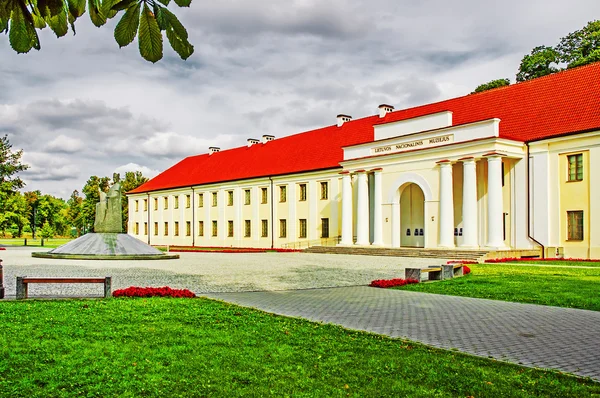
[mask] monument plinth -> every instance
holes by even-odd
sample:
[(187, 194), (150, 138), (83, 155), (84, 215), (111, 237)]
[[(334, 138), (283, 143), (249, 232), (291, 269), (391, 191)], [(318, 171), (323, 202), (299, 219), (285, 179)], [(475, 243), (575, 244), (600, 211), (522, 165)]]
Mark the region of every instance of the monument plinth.
[(119, 183), (115, 183), (106, 194), (100, 190), (100, 201), (96, 205), (96, 215), (94, 225), (95, 233), (89, 233), (48, 252), (33, 252), (32, 257), (44, 258), (101, 260), (145, 260), (178, 259), (179, 255), (167, 254), (127, 234), (122, 233), (122, 219), (121, 188)]

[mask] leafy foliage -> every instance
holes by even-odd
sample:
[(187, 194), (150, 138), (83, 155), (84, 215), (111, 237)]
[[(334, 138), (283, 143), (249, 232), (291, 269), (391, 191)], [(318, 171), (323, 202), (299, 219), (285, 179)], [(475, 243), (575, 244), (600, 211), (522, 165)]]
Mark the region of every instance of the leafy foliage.
[(474, 91), (471, 94), (477, 93), (489, 90), (496, 88), (510, 85), (510, 81), (507, 77), (503, 79), (499, 79), (493, 80), (487, 83), (482, 84), (476, 87)]
[(55, 233), (54, 229), (52, 228), (48, 222), (45, 222), (43, 225), (41, 230), (40, 231), (40, 237), (48, 239), (54, 237)]
[(516, 78), (517, 82), (520, 82), (547, 75), (561, 70), (556, 66), (559, 61), (559, 53), (554, 48), (545, 46), (538, 46), (533, 49), (529, 55), (525, 55), (521, 62)]
[(567, 63), (568, 68), (579, 66), (593, 62), (600, 61), (600, 20), (591, 21), (583, 28), (567, 35), (561, 39), (556, 48), (559, 54), (561, 61)]
[[(8, 33), (10, 45), (18, 53), (28, 53), (32, 48), (37, 50), (41, 48), (37, 31), (48, 27), (59, 37), (66, 35), (70, 26), (75, 35), (75, 21), (87, 11), (93, 24), (98, 27), (103, 26), (110, 19), (124, 11), (115, 29), (114, 36), (120, 48), (132, 43), (137, 34), (140, 53), (143, 58), (154, 63), (163, 58), (163, 39), (162, 32), (164, 31), (173, 49), (184, 61), (194, 53), (194, 47), (189, 43), (187, 30), (167, 7), (171, 0), (12, 0), (1, 0), (0, 5), (0, 33)], [(175, 4), (180, 7), (189, 7), (192, 0), (175, 0)]]
[(21, 188), (26, 184), (17, 176), (19, 172), (26, 170), (29, 167), (21, 162), (22, 151), (14, 151), (6, 135), (0, 139), (0, 229), (4, 235), (5, 231), (13, 225), (17, 227), (19, 237), (26, 222), (24, 214), (26, 203), (23, 198), (17, 190)]

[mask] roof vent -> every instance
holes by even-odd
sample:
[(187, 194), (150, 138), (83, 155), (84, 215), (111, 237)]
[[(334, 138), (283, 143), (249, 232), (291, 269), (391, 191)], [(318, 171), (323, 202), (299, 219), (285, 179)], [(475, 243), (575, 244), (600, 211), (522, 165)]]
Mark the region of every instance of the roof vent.
[(250, 138), (248, 140), (247, 138), (247, 143), (248, 147), (250, 147), (255, 144), (258, 144), (260, 141), (258, 139)]
[(274, 136), (270, 135), (263, 135), (262, 138), (262, 142), (265, 143), (270, 142), (268, 141), (272, 141), (276, 138)]
[(384, 104), (382, 104), (378, 106), (379, 112), (379, 116), (380, 118), (384, 118), (386, 115), (386, 114), (394, 111), (394, 107), (390, 105)]
[(348, 122), (352, 120), (352, 116), (342, 114), (338, 114), (340, 115), (337, 115), (337, 126), (340, 127), (346, 122)]
[(220, 148), (218, 147), (209, 147), (209, 154), (212, 154), (220, 151)]

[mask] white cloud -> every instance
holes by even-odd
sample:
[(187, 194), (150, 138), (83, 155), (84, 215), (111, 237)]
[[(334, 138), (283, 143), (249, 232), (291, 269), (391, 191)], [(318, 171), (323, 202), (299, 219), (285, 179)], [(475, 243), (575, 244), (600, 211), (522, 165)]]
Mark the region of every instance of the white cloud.
[(83, 141), (75, 137), (69, 137), (62, 134), (55, 138), (47, 144), (46, 149), (49, 152), (54, 152), (61, 153), (59, 152), (68, 153), (75, 153), (83, 149), (85, 145)]
[(151, 168), (134, 163), (127, 163), (129, 164), (122, 165), (114, 169), (113, 173), (119, 173), (123, 179), (127, 172), (132, 172), (141, 171), (144, 176), (148, 178), (152, 178), (159, 174), (159, 170), (151, 169)]

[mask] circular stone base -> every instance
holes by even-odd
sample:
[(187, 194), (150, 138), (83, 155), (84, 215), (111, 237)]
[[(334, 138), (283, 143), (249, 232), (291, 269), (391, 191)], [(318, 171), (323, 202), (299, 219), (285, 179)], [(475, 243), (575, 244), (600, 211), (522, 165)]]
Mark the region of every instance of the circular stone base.
[(157, 260), (178, 259), (181, 257), (176, 254), (167, 254), (147, 255), (125, 254), (109, 255), (77, 254), (71, 254), (43, 252), (33, 252), (31, 255), (36, 258), (59, 259), (86, 260)]
[(32, 257), (43, 258), (84, 260), (147, 260), (178, 259), (180, 255), (166, 254), (142, 241), (135, 238), (127, 234), (119, 233), (89, 233), (48, 252), (38, 252), (32, 253)]

